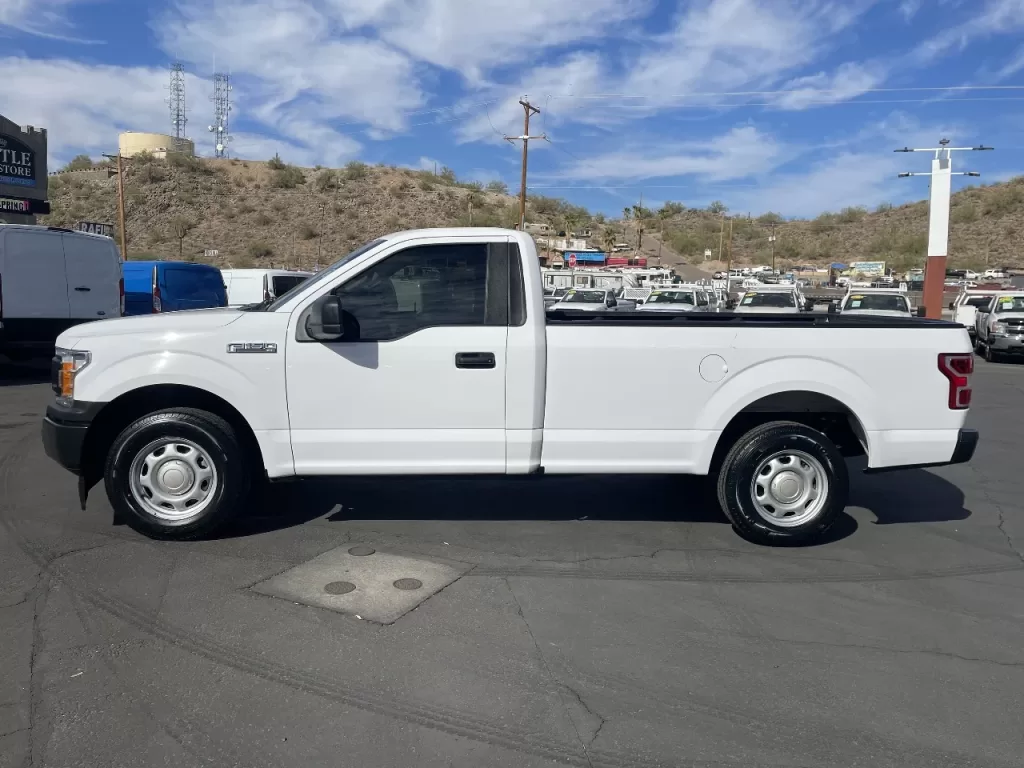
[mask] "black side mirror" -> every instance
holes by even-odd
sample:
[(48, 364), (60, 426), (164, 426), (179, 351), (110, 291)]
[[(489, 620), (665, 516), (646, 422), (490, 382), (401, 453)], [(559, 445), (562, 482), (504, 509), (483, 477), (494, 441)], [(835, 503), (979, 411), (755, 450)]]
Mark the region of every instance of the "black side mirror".
[(926, 317), (926, 307), (920, 305), (917, 309), (916, 316), (922, 318)]
[(839, 311), (839, 307), (837, 303), (833, 301), (829, 303), (828, 308), (828, 314), (837, 314)]
[(331, 293), (317, 300), (311, 307), (306, 322), (306, 330), (311, 339), (318, 341), (326, 342), (340, 340), (344, 335), (342, 320), (342, 306), (340, 298)]
[(805, 299), (804, 306), (804, 310), (810, 312), (808, 311), (813, 311), (815, 304), (814, 299)]

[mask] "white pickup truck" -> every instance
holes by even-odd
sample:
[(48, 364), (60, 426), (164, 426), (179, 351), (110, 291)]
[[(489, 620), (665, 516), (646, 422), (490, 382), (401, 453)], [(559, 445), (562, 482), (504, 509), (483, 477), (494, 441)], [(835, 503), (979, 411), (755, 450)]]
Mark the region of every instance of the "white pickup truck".
[[(60, 336), (52, 370), (56, 400), (47, 407), (41, 435), (48, 455), (79, 476), (80, 502), (101, 478), (117, 515), (148, 536), (179, 539), (203, 536), (245, 508), (250, 493), (264, 482), (302, 476), (444, 474), (671, 473), (714, 476), (721, 509), (741, 534), (766, 544), (820, 539), (848, 502), (848, 469), (843, 457), (866, 454), (868, 471), (965, 462), (971, 458), (979, 435), (962, 427), (970, 403), (973, 357), (965, 328), (943, 321), (816, 314), (670, 313), (545, 311), (537, 253), (528, 234), (500, 229), (433, 229), (398, 233), (368, 243), (279, 298), (257, 305), (108, 320), (74, 327)], [(604, 410), (608, 394), (639, 387), (673, 398), (676, 408)], [(595, 408), (606, 415), (594, 426)]]

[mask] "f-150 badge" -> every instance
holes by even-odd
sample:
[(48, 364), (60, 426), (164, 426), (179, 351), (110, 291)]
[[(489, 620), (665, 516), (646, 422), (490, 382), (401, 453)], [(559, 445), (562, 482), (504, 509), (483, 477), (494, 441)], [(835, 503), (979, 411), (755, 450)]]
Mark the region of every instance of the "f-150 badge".
[(275, 343), (249, 342), (243, 343), (229, 343), (227, 346), (227, 353), (277, 353), (279, 346)]

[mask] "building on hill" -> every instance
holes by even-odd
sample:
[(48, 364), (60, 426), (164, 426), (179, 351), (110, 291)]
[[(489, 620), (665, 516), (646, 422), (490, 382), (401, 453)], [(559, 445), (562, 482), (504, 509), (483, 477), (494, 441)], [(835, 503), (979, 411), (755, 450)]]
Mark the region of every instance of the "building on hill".
[(125, 157), (133, 157), (145, 151), (158, 158), (166, 158), (168, 153), (186, 154), (193, 157), (195, 153), (194, 142), (186, 138), (179, 138), (165, 134), (127, 131), (119, 135), (119, 150), (121, 155)]

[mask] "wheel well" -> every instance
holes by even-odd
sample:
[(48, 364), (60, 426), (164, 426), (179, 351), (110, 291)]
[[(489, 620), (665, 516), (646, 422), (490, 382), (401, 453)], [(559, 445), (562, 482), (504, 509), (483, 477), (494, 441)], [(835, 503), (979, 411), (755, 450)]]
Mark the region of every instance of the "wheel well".
[(770, 395), (751, 403), (733, 417), (718, 440), (711, 464), (712, 472), (719, 467), (726, 454), (739, 438), (752, 428), (771, 421), (795, 421), (822, 432), (833, 442), (844, 456), (849, 457), (865, 455), (867, 442), (863, 427), (856, 415), (844, 404), (832, 397), (815, 392), (803, 391), (789, 391)]
[(89, 428), (83, 448), (83, 476), (90, 486), (101, 478), (107, 454), (114, 440), (129, 424), (147, 414), (175, 407), (195, 408), (213, 413), (228, 421), (235, 430), (243, 449), (251, 460), (259, 462), (259, 466), (265, 466), (261, 450), (252, 429), (241, 413), (225, 400), (205, 390), (183, 385), (155, 385), (132, 390), (118, 397), (103, 407)]

